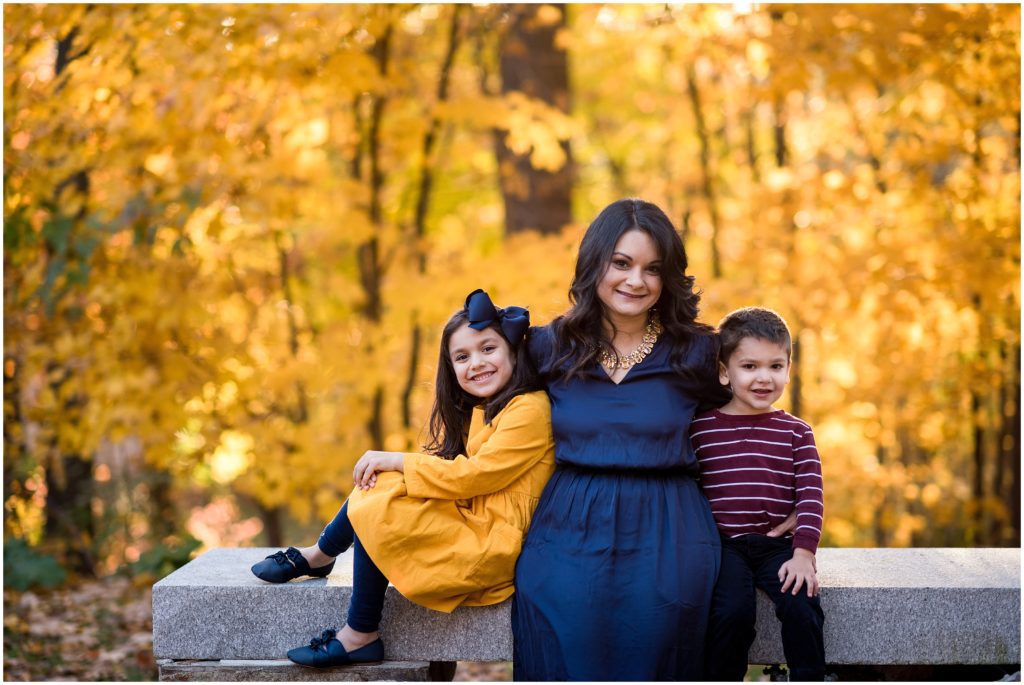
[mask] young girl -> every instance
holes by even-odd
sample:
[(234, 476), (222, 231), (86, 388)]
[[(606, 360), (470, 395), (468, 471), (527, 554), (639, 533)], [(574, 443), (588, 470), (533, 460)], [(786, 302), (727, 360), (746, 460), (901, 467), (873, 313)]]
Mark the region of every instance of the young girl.
[(496, 308), (482, 289), (468, 295), (465, 306), (450, 319), (442, 333), (434, 402), (430, 418), (428, 455), (367, 451), (354, 468), (355, 490), (314, 546), (274, 553), (251, 568), (256, 577), (278, 584), (303, 575), (327, 577), (337, 556), (354, 544), (353, 590), (346, 624), (339, 633), (329, 628), (305, 647), (288, 650), (289, 659), (304, 666), (329, 667), (383, 660), (384, 648), (377, 633), (389, 579), (405, 597), (428, 608), (448, 612), (460, 605), (480, 606), (499, 603), (512, 595), (514, 566), (536, 503), (555, 465), (549, 400), (537, 381), (524, 339), (529, 327), (529, 313), (521, 307)]

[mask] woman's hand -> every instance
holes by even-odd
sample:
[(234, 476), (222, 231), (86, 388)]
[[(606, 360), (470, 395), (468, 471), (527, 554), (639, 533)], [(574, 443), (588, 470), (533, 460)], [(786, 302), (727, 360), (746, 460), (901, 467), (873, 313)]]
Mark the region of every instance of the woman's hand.
[(373, 488), (376, 482), (376, 473), (382, 471), (393, 471), (404, 472), (404, 457), (403, 453), (376, 451), (366, 451), (354, 467), (353, 478), (355, 486), (363, 490)]
[(813, 597), (819, 595), (819, 585), (816, 575), (816, 562), (815, 555), (808, 550), (801, 548), (796, 548), (793, 553), (793, 557), (781, 566), (778, 575), (779, 579), (782, 584), (781, 590), (784, 594), (792, 588), (791, 592), (794, 596), (799, 592), (802, 586), (806, 585), (806, 592), (808, 597)]

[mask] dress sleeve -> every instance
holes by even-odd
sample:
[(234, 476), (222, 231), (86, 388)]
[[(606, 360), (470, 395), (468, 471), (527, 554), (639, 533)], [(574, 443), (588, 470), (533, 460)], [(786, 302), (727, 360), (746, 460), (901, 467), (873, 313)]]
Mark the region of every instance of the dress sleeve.
[(794, 440), (793, 466), (796, 484), (796, 527), (794, 531), (793, 548), (803, 548), (815, 554), (820, 539), (823, 517), (823, 483), (820, 459), (816, 447), (812, 430), (808, 427), (805, 432)]
[(496, 419), (495, 430), (472, 457), (459, 456), (452, 460), (444, 460), (433, 456), (418, 454), (407, 454), (404, 458), (405, 479), (408, 495), (419, 498), (460, 499), (497, 492), (512, 484), (550, 453), (553, 440), (551, 430), (550, 407), (543, 393), (514, 397)]
[(529, 355), (537, 370), (543, 373), (547, 373), (554, 353), (554, 340), (553, 331), (550, 324), (545, 326), (531, 327), (528, 332), (527, 343), (527, 348)]

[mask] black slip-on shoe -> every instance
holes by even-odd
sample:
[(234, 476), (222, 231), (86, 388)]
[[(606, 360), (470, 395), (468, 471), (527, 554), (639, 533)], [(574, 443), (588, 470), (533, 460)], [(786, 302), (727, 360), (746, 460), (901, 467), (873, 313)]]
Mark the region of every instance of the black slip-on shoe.
[(329, 575), (335, 564), (334, 560), (328, 565), (312, 569), (297, 548), (290, 547), (283, 551), (279, 551), (259, 562), (251, 567), (253, 574), (262, 580), (272, 583), (283, 583), (304, 575), (323, 578)]
[(309, 646), (296, 648), (288, 651), (287, 656), (293, 663), (312, 668), (328, 668), (363, 663), (362, 664), (383, 662), (384, 652), (383, 644), (379, 638), (367, 645), (348, 653), (336, 637), (336, 629), (327, 629), (322, 632), (321, 636), (312, 639)]

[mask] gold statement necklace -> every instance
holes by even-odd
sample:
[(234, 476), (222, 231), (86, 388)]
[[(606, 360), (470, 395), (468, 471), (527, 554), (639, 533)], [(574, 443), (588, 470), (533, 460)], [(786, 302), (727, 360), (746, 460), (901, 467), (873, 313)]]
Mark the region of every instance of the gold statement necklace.
[(640, 363), (651, 351), (663, 329), (657, 312), (652, 311), (645, 328), (642, 340), (639, 346), (627, 355), (617, 355), (606, 350), (601, 350), (598, 356), (599, 363), (610, 371), (614, 371), (618, 369), (628, 369)]

